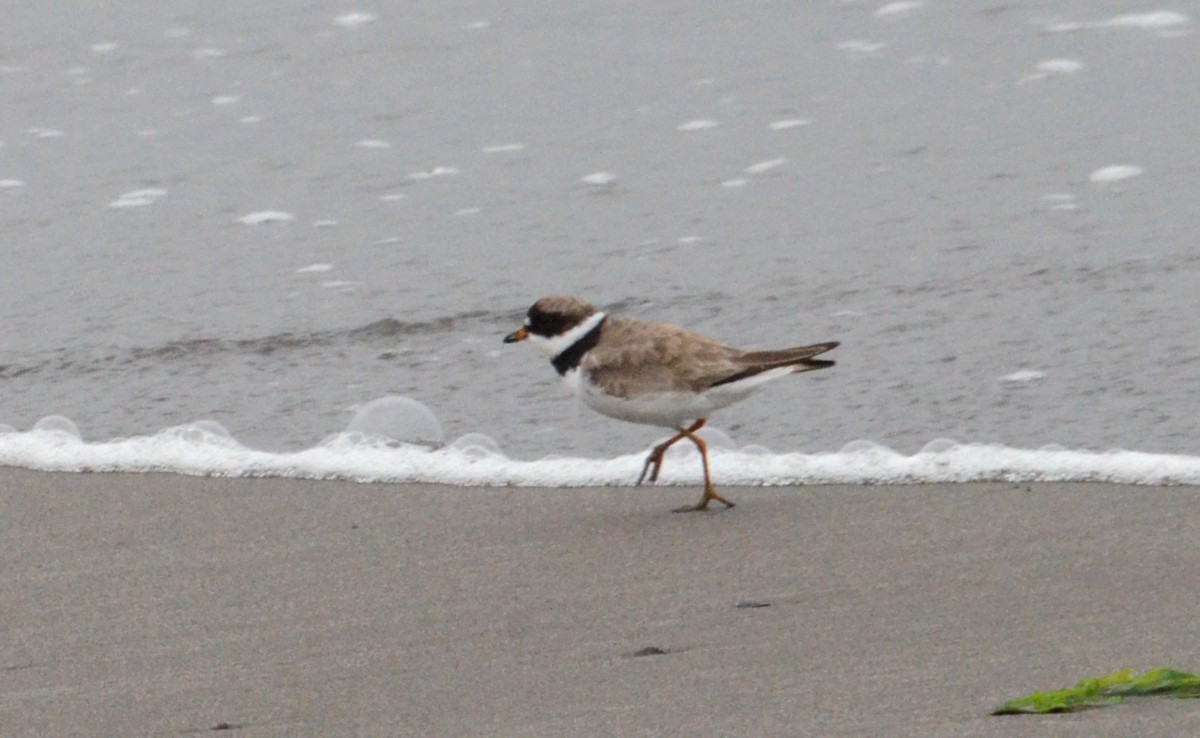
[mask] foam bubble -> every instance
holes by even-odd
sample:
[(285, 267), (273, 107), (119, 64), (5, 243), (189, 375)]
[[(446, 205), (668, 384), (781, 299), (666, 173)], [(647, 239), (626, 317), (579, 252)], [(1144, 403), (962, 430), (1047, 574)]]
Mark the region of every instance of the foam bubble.
[(120, 195), (118, 199), (111, 202), (108, 207), (116, 209), (147, 206), (152, 204), (162, 198), (167, 194), (166, 190), (155, 188), (146, 188), (127, 192)]
[(388, 396), (368, 402), (359, 409), (347, 427), (347, 431), (380, 436), (405, 443), (437, 447), (444, 444), (444, 433), (440, 423), (432, 411), (419, 401), (403, 396)]
[(339, 16), (334, 20), (335, 24), (344, 28), (353, 30), (377, 20), (376, 16), (367, 12), (349, 12)]
[(408, 179), (419, 181), (438, 177), (458, 175), (460, 172), (459, 168), (438, 166), (428, 170), (415, 172), (408, 175)]
[(1007, 375), (1001, 377), (1001, 381), (1012, 383), (1025, 383), (1043, 378), (1045, 377), (1045, 373), (1039, 370), (1027, 369), (1022, 369)]
[(924, 454), (941, 454), (952, 450), (956, 448), (960, 445), (956, 440), (948, 438), (937, 438), (927, 443), (920, 449), (919, 453)]
[(75, 423), (68, 418), (60, 415), (51, 415), (43, 418), (36, 422), (32, 429), (36, 431), (45, 431), (70, 435), (77, 439), (81, 437), (80, 431)]
[(877, 52), (886, 46), (884, 43), (861, 40), (851, 40), (839, 43), (836, 48), (839, 50), (854, 53), (868, 54)]
[(470, 459), (477, 460), (493, 456), (502, 456), (501, 450), (497, 442), (486, 434), (475, 432), (470, 432), (459, 437), (449, 444), (447, 448), (456, 451)]
[(746, 173), (753, 174), (760, 174), (772, 169), (784, 165), (789, 160), (782, 158), (778, 158), (760, 162), (753, 164), (746, 168)]
[(1079, 71), (1084, 68), (1084, 64), (1074, 59), (1058, 58), (1043, 61), (1038, 63), (1037, 69), (1042, 72), (1064, 74), (1071, 74)]
[(1106, 183), (1115, 182), (1136, 177), (1144, 173), (1144, 171), (1141, 167), (1133, 165), (1111, 165), (1093, 171), (1089, 176), (1089, 180), (1094, 183)]
[(602, 171), (589, 174), (581, 178), (581, 181), (587, 184), (595, 186), (604, 186), (609, 185), (615, 182), (617, 178), (614, 174)]
[(778, 131), (786, 130), (798, 127), (810, 125), (812, 121), (806, 118), (796, 118), (792, 119), (786, 119), (775, 121), (769, 124), (769, 130)]
[(281, 211), (263, 210), (265, 211), (256, 211), (245, 215), (237, 220), (246, 225), (258, 225), (275, 222), (286, 222), (294, 220), (294, 215), (290, 213)]
[(895, 16), (908, 13), (914, 10), (922, 8), (924, 4), (923, 0), (898, 0), (894, 2), (887, 3), (876, 10), (873, 15), (877, 17)]
[(1047, 31), (1059, 33), (1074, 32), (1083, 30), (1113, 28), (1130, 28), (1161, 31), (1165, 29), (1171, 29), (1189, 23), (1190, 19), (1187, 15), (1173, 11), (1162, 10), (1143, 13), (1122, 14), (1102, 21), (1082, 22), (1075, 21), (1054, 23), (1045, 27)]
[(227, 448), (240, 447), (240, 445), (223, 425), (216, 421), (210, 420), (201, 420), (165, 429), (158, 434), (159, 437), (176, 439), (190, 443), (203, 444), (209, 444)]

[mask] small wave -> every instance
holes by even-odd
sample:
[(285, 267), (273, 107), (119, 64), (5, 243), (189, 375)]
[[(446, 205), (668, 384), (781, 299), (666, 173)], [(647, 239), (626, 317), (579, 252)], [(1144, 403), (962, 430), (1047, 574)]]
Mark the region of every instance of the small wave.
[[(561, 458), (518, 460), (503, 455), (493, 442), (473, 437), (435, 449), (358, 433), (340, 433), (316, 447), (288, 454), (251, 450), (214, 428), (197, 425), (172, 428), (154, 435), (91, 443), (56, 427), (0, 434), (0, 465), (59, 472), (167, 472), (203, 476), (329, 479), (394, 483), (435, 483), (463, 486), (522, 486), (539, 487), (632, 486), (643, 468), (644, 452), (607, 459)], [(1052, 447), (1033, 450), (986, 444), (960, 444), (940, 438), (910, 456), (868, 441), (857, 441), (834, 453), (764, 453), (761, 448), (715, 449), (710, 453), (714, 479), (718, 485), (774, 486), (808, 484), (894, 484), (964, 482), (1101, 482), (1147, 485), (1200, 485), (1200, 457), (1117, 450), (1105, 452), (1075, 451)], [(685, 458), (665, 465), (660, 481), (667, 485), (700, 484), (699, 466)]]

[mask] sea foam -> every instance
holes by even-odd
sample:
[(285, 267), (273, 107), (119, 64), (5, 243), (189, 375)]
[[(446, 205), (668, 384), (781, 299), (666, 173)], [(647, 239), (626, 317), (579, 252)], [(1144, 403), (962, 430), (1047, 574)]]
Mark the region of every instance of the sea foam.
[[(509, 459), (488, 437), (474, 433), (435, 449), (361, 432), (338, 433), (317, 446), (297, 452), (274, 453), (246, 448), (214, 425), (199, 423), (168, 429), (152, 435), (89, 443), (61, 427), (44, 427), (26, 432), (0, 433), (0, 465), (59, 472), (166, 472), (205, 476), (328, 479), (397, 483), (436, 483), (464, 486), (632, 486), (642, 469), (645, 451), (606, 459), (549, 457), (535, 460)], [(906, 455), (868, 441), (855, 441), (836, 451), (812, 453), (774, 453), (758, 447), (722, 448), (714, 443), (709, 457), (717, 485), (881, 484), (965, 482), (1106, 482), (1147, 485), (1200, 484), (1200, 457), (1115, 450), (1104, 452), (1076, 451), (1056, 447), (1021, 449), (991, 444), (964, 444), (937, 438), (916, 454)], [(694, 450), (671, 454), (659, 482), (670, 485), (696, 485), (702, 480)]]

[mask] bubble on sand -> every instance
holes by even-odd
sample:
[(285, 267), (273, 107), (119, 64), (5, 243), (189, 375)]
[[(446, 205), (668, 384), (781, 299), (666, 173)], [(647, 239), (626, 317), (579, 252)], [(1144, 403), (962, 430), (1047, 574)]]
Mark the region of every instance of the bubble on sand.
[(676, 130), (684, 132), (704, 130), (714, 128), (720, 124), (716, 121), (705, 119), (698, 119), (677, 126)]
[(404, 443), (435, 447), (444, 445), (444, 433), (440, 423), (430, 409), (418, 401), (404, 396), (388, 396), (368, 402), (359, 409), (347, 427), (347, 431), (383, 437)]
[(1144, 170), (1140, 167), (1133, 165), (1111, 165), (1093, 171), (1089, 176), (1089, 180), (1094, 183), (1106, 183), (1119, 181), (1135, 177), (1143, 174)]
[(66, 417), (59, 415), (51, 415), (43, 418), (36, 422), (32, 429), (35, 431), (43, 431), (61, 433), (72, 436), (77, 439), (80, 438), (80, 432), (76, 424)]
[(477, 460), (493, 456), (501, 456), (502, 452), (497, 442), (486, 434), (475, 432), (470, 432), (459, 437), (449, 444), (448, 448), (456, 451), (473, 460)]
[(294, 215), (290, 213), (279, 211), (263, 210), (265, 211), (258, 211), (247, 214), (237, 220), (246, 225), (258, 225), (275, 222), (286, 222), (294, 220)]

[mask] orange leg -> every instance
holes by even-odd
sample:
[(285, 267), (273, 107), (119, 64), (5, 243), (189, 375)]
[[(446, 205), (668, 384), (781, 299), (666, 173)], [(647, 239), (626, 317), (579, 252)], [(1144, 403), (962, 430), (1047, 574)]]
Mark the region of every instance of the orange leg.
[(729, 509), (735, 505), (717, 493), (711, 482), (707, 457), (707, 447), (703, 440), (692, 434), (693, 428), (682, 432), (682, 435), (692, 441), (697, 447), (701, 455), (704, 474), (705, 487), (704, 494), (700, 502), (694, 506), (687, 506), (674, 510), (674, 512), (704, 511), (711, 500), (716, 500), (722, 503)]
[(686, 430), (681, 429), (678, 434), (654, 447), (646, 459), (643, 469), (635, 485), (640, 485), (646, 477), (648, 471), (653, 467), (650, 476), (650, 482), (656, 482), (664, 459), (664, 455), (669, 447), (698, 430), (706, 424), (706, 419), (701, 418)]

